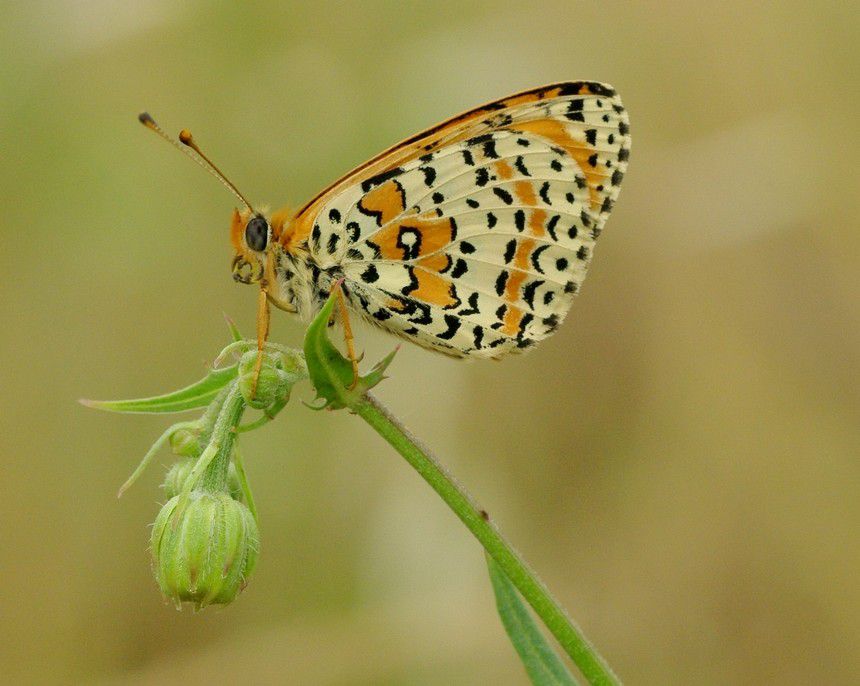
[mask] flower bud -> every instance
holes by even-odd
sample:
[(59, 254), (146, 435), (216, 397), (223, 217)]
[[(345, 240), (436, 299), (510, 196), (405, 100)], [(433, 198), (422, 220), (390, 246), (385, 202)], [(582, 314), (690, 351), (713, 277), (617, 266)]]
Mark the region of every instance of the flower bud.
[(173, 432), (169, 438), (170, 445), (172, 452), (176, 455), (186, 457), (198, 457), (202, 451), (199, 442), (199, 432), (189, 428), (180, 428)]
[[(265, 409), (278, 400), (288, 400), (293, 385), (300, 380), (307, 378), (307, 368), (301, 355), (295, 351), (258, 353), (255, 349), (244, 354), (240, 360), (238, 368), (240, 392), (248, 405), (256, 409)], [(256, 363), (259, 354), (263, 354), (263, 361), (255, 390), (254, 383)]]
[(210, 604), (226, 604), (231, 602), (243, 589), (256, 563), (259, 546), (259, 538), (257, 524), (249, 509), (225, 493), (193, 490), (183, 508), (179, 507), (180, 497), (173, 497), (160, 511), (153, 528), (151, 542), (154, 573), (163, 594), (179, 607), (181, 602), (192, 602), (198, 610)]
[[(279, 371), (280, 363), (280, 355), (276, 354), (263, 353), (253, 350), (244, 354), (239, 363), (239, 388), (242, 395), (248, 405), (256, 409), (263, 409), (273, 404), (284, 392)], [(263, 361), (255, 388), (254, 389), (255, 370), (258, 354), (263, 354)]]
[[(179, 495), (196, 462), (196, 459), (189, 458), (178, 461), (168, 471), (162, 486), (164, 490), (165, 496), (169, 499)], [(228, 469), (228, 479), (227, 486), (230, 496), (235, 500), (242, 502), (244, 493), (235, 465), (231, 462)]]

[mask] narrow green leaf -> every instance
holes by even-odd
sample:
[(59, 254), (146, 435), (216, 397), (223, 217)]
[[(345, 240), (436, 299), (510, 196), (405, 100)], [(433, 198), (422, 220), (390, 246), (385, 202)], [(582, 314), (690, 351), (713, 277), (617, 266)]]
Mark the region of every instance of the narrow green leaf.
[(229, 367), (211, 370), (208, 375), (201, 380), (189, 386), (167, 394), (146, 398), (127, 400), (110, 401), (80, 400), (83, 405), (97, 409), (121, 413), (173, 413), (206, 407), (213, 401), (221, 389), (237, 376), (237, 364)]
[(120, 488), (116, 496), (119, 498), (133, 485), (153, 459), (161, 447), (167, 443), (174, 432), (181, 428), (194, 428), (199, 425), (195, 422), (181, 422), (168, 427), (152, 445), (132, 474)]
[(487, 554), (488, 568), (495, 596), (498, 611), (506, 631), (523, 664), (531, 682), (536, 686), (569, 686), (577, 683), (565, 665), (543, 636), (513, 585), (499, 565)]

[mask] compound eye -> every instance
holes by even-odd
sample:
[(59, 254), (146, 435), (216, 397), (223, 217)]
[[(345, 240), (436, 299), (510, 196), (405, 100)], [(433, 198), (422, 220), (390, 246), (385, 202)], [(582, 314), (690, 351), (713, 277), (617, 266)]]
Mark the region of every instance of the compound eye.
[(262, 216), (256, 215), (248, 223), (245, 230), (245, 239), (246, 243), (250, 249), (258, 252), (265, 250), (268, 238), (268, 225), (266, 221)]

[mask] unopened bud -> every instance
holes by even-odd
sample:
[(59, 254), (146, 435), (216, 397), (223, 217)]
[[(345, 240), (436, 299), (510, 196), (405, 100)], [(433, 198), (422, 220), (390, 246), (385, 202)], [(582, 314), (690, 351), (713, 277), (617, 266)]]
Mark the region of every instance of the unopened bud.
[(243, 590), (256, 563), (259, 546), (259, 536), (256, 521), (248, 508), (225, 493), (193, 490), (183, 508), (179, 507), (181, 497), (173, 497), (160, 511), (153, 528), (151, 543), (155, 576), (163, 594), (179, 607), (182, 602), (191, 602), (199, 609), (211, 604), (228, 604)]
[(169, 439), (171, 450), (175, 455), (187, 457), (198, 457), (202, 451), (199, 442), (199, 432), (189, 428), (179, 428), (170, 435)]
[[(298, 353), (288, 354), (277, 352), (260, 352), (253, 350), (243, 354), (238, 366), (239, 382), (239, 389), (248, 405), (256, 409), (264, 409), (276, 402), (288, 400), (292, 387), (297, 381), (307, 378), (307, 371), (304, 361)], [(264, 357), (258, 376), (255, 370), (259, 354)]]

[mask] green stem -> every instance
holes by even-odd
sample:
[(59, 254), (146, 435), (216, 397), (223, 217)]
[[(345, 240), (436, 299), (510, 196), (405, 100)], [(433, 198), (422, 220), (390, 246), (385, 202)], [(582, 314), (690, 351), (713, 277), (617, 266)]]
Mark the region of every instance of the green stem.
[(247, 506), (259, 527), (259, 522), (256, 505), (248, 481), (240, 451), (236, 448), (233, 454), (233, 460)]
[(243, 415), (246, 405), (238, 387), (238, 381), (230, 383), (229, 389), (214, 424), (211, 443), (217, 443), (217, 452), (202, 477), (201, 483), (204, 488), (214, 491), (224, 491), (228, 480), (229, 466), (237, 433), (237, 428)]
[(479, 541), (521, 593), (580, 670), (589, 683), (595, 685), (613, 685), (621, 683), (606, 663), (536, 575), (490, 521), (487, 513), (477, 507), (465, 491), (433, 456), (369, 393), (362, 398), (350, 404), (350, 408), (361, 417), (406, 459), (427, 483), (436, 491)]

